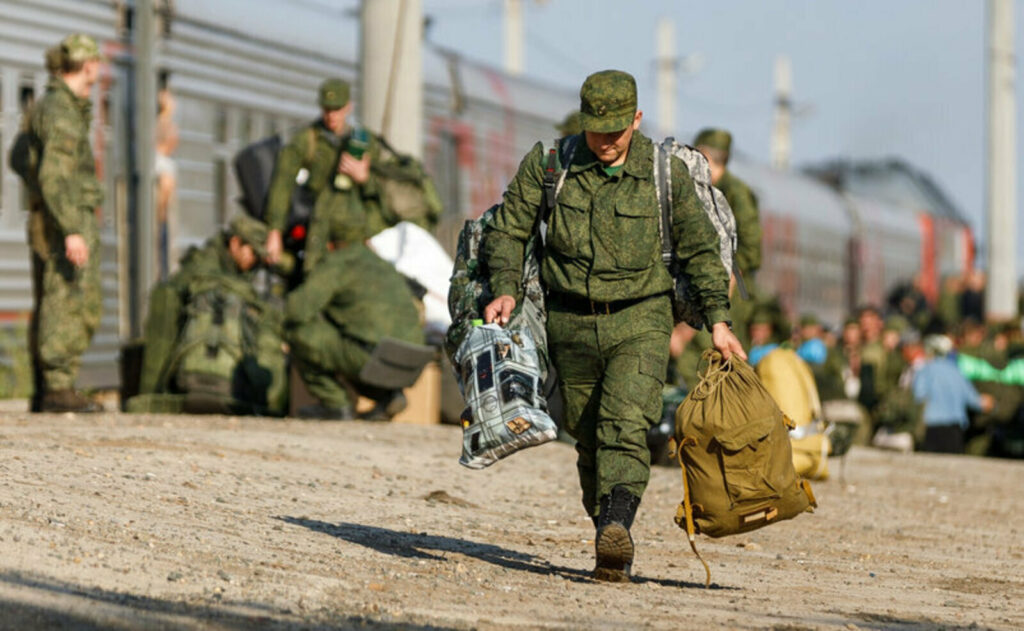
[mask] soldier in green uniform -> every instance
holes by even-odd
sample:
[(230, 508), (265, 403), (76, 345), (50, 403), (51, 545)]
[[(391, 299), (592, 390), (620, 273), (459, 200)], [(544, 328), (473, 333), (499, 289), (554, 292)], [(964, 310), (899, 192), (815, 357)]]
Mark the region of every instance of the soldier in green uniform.
[(353, 242), (363, 240), (396, 223), (397, 219), (388, 216), (377, 177), (370, 169), (371, 163), (379, 158), (380, 145), (373, 135), (350, 127), (348, 121), (352, 108), (349, 84), (342, 79), (332, 78), (324, 81), (319, 88), (319, 103), (323, 116), (295, 135), (279, 153), (268, 194), (266, 220), (270, 229), (267, 242), (268, 262), (277, 263), (283, 249), (282, 233), (286, 225), (293, 192), (299, 177), (316, 197), (305, 245), (304, 270), (308, 272), (322, 259), (331, 241)]
[(419, 312), (407, 282), (394, 268), (359, 241), (350, 243), (334, 242), (333, 248), (288, 297), (285, 322), (293, 360), (310, 393), (319, 399), (320, 404), (299, 409), (301, 417), (334, 420), (354, 419), (353, 390), (376, 401), (378, 406), (367, 417), (377, 420), (391, 418), (406, 406), (401, 390), (386, 390), (361, 382), (360, 374), (378, 344), (386, 337), (414, 344), (423, 344), (424, 338)]
[[(638, 130), (643, 113), (637, 109), (635, 78), (625, 72), (609, 70), (589, 75), (580, 90), (582, 135), (549, 220), (541, 276), (547, 292), (549, 350), (565, 403), (565, 428), (577, 442), (577, 463), (584, 507), (595, 523), (596, 579), (627, 582), (635, 550), (629, 530), (650, 475), (650, 454), (646, 442), (647, 430), (662, 417), (661, 393), (667, 370), (669, 337), (673, 324), (669, 293), (674, 283), (660, 257), (659, 208), (654, 182), (652, 141)], [(483, 246), (495, 298), (485, 309), (485, 321), (506, 324), (522, 293), (520, 282), (525, 243), (532, 235), (544, 192), (545, 150), (540, 142), (526, 156), (504, 194), (502, 206), (486, 230)], [(698, 290), (715, 346), (726, 355), (744, 353), (728, 324), (728, 277), (719, 258), (717, 233), (702, 209), (684, 163), (672, 157), (673, 235), (676, 253)]]
[(30, 349), (37, 386), (32, 405), (33, 411), (98, 411), (97, 405), (74, 389), (82, 356), (99, 324), (102, 308), (99, 272), (99, 237), (95, 209), (103, 203), (103, 191), (96, 172), (89, 136), (91, 113), (90, 91), (100, 75), (101, 56), (94, 38), (76, 33), (61, 41), (59, 56), (51, 50), (46, 53), (47, 66), (56, 71), (49, 80), (46, 93), (32, 111), (29, 131), (34, 159), (26, 180), (29, 196), (28, 240), (31, 252), (34, 303), (30, 334)]
[[(140, 394), (166, 393), (174, 389), (171, 379), (170, 366), (181, 341), (181, 334), (188, 321), (188, 309), (193, 293), (210, 287), (213, 280), (218, 288), (238, 294), (249, 305), (260, 310), (264, 321), (274, 316), (263, 304), (253, 286), (253, 272), (267, 254), (264, 248), (268, 231), (264, 224), (242, 213), (237, 213), (226, 230), (210, 238), (202, 247), (192, 247), (182, 258), (179, 270), (166, 281), (157, 285), (150, 293), (148, 314), (145, 327), (143, 359), (139, 389)], [(285, 265), (294, 263), (287, 253), (281, 260)], [(285, 353), (278, 344), (278, 353)]]

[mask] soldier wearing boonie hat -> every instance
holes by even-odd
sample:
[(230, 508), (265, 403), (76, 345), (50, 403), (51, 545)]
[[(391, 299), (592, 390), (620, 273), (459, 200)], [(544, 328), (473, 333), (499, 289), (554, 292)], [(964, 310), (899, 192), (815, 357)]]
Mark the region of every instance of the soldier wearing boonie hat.
[[(668, 361), (669, 338), (673, 325), (669, 295), (674, 283), (660, 257), (659, 208), (653, 174), (653, 142), (641, 132), (635, 79), (625, 71), (607, 70), (589, 75), (580, 90), (580, 122), (583, 133), (560, 141), (574, 143), (560, 192), (548, 220), (541, 277), (547, 293), (547, 329), (549, 357), (558, 373), (565, 404), (565, 430), (576, 439), (577, 461), (583, 505), (596, 527), (594, 578), (607, 581), (629, 581), (634, 552), (630, 529), (650, 474), (650, 453), (646, 443), (647, 429), (662, 416), (661, 392)], [(538, 142), (522, 162), (492, 222), (486, 227), (481, 252), (490, 272), (490, 286), (496, 298), (484, 309), (485, 321), (508, 325), (515, 305), (522, 300), (523, 249), (533, 233), (544, 192), (546, 149)], [(671, 157), (673, 239), (679, 259), (704, 298), (705, 319), (714, 332), (715, 345), (726, 354), (743, 351), (728, 325), (728, 277), (719, 260), (717, 233), (703, 211), (683, 161)]]
[[(348, 121), (353, 109), (350, 82), (333, 76), (324, 80), (317, 89), (317, 102), (321, 109), (321, 117), (301, 129), (279, 152), (268, 193), (265, 216), (268, 228), (266, 247), (270, 264), (278, 261), (284, 252), (283, 236), (288, 226), (294, 189), (298, 183), (305, 186), (316, 199), (302, 246), (304, 250), (303, 269), (307, 273), (324, 258), (332, 241), (365, 239), (393, 223), (386, 220), (377, 178), (369, 166), (379, 158), (380, 148), (377, 138), (364, 129), (350, 127)], [(335, 226), (345, 227), (341, 234), (334, 230)]]
[(45, 94), (32, 109), (27, 133), (38, 158), (25, 168), (30, 211), (28, 225), (34, 300), (29, 343), (33, 366), (34, 393), (30, 408), (34, 411), (89, 412), (100, 410), (94, 402), (74, 389), (82, 354), (88, 347), (102, 315), (99, 266), (99, 234), (94, 210), (102, 204), (104, 193), (96, 172), (89, 131), (91, 124), (91, 91), (99, 77), (101, 54), (94, 38), (80, 33), (67, 36), (58, 45), (48, 50), (44, 58), (50, 77)]

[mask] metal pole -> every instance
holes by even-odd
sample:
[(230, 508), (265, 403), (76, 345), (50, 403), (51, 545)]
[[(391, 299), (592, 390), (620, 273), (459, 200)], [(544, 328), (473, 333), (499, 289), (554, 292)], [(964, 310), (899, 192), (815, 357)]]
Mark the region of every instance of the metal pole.
[(362, 123), (372, 130), (382, 133), (396, 149), (417, 157), (422, 157), (422, 123), (423, 119), (422, 88), (422, 47), (423, 33), (422, 0), (363, 0), (361, 14), (361, 69), (358, 113)]
[(156, 20), (154, 0), (135, 0), (134, 25), (134, 46), (135, 56), (134, 79), (135, 93), (132, 141), (136, 168), (132, 178), (135, 189), (135, 203), (131, 217), (134, 228), (132, 238), (133, 243), (134, 293), (132, 312), (132, 332), (135, 337), (141, 335), (146, 315), (149, 289), (155, 278), (153, 251), (155, 247), (154, 234), (154, 180), (156, 112), (157, 106), (155, 57), (156, 33)]
[(780, 55), (775, 59), (774, 74), (775, 90), (776, 91), (774, 121), (771, 146), (772, 166), (780, 170), (788, 170), (790, 165), (791, 146), (792, 86), (792, 73), (790, 59), (785, 55)]
[(511, 75), (521, 75), (524, 69), (524, 56), (523, 41), (524, 33), (522, 0), (504, 0), (504, 62), (506, 72)]
[(676, 105), (676, 70), (677, 60), (675, 56), (674, 37), (674, 21), (669, 18), (660, 18), (656, 30), (657, 58), (658, 124), (663, 137), (675, 135), (676, 125), (675, 115)]
[(988, 221), (987, 246), (989, 277), (986, 292), (986, 317), (991, 320), (1004, 320), (1012, 318), (1017, 314), (1016, 227), (1016, 156), (1015, 91), (1014, 6), (1010, 0), (988, 0), (988, 184), (987, 189)]

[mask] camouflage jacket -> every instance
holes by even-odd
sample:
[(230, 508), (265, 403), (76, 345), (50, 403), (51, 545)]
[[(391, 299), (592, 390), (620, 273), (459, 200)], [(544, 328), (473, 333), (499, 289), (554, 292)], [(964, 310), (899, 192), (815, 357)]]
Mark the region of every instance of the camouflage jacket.
[[(584, 142), (579, 143), (548, 224), (545, 252), (540, 273), (547, 292), (570, 294), (602, 302), (646, 297), (671, 292), (674, 281), (662, 261), (659, 233), (660, 213), (653, 173), (653, 146), (650, 139), (635, 131), (624, 167), (610, 176)], [(709, 324), (728, 320), (728, 275), (720, 260), (718, 235), (702, 208), (684, 163), (672, 156), (673, 241), (676, 257), (689, 277)], [(503, 203), (486, 231), (483, 246), (490, 270), (492, 293), (522, 299), (521, 279), (525, 244), (532, 234), (543, 194), (544, 148), (539, 142), (524, 159), (503, 197)]]
[(30, 128), (31, 136), (39, 151), (38, 172), (28, 179), (33, 211), (42, 210), (41, 221), (30, 221), (31, 243), (35, 249), (43, 243), (44, 234), (51, 239), (74, 234), (95, 237), (96, 227), (95, 210), (103, 201), (103, 192), (96, 174), (94, 158), (89, 138), (91, 118), (91, 101), (75, 96), (61, 78), (50, 78), (45, 96), (32, 110)]
[(756, 272), (761, 267), (761, 244), (762, 234), (756, 197), (743, 181), (726, 171), (715, 186), (724, 194), (735, 217), (737, 237), (736, 264), (744, 275)]
[[(269, 228), (283, 231), (286, 227), (292, 196), (300, 170), (304, 168), (309, 174), (304, 184), (313, 192), (316, 199), (306, 242), (307, 253), (317, 260), (323, 257), (328, 242), (335, 240), (351, 242), (364, 240), (394, 223), (386, 215), (377, 176), (372, 172), (364, 185), (354, 184), (348, 190), (338, 190), (334, 184), (341, 153), (348, 142), (348, 136), (338, 136), (327, 129), (320, 119), (295, 135), (278, 155), (268, 194), (265, 218)], [(368, 152), (371, 164), (380, 158), (380, 145), (371, 133)]]
[(405, 278), (400, 275), (391, 264), (383, 260), (362, 243), (352, 243), (345, 247), (332, 251), (306, 277), (305, 281), (288, 295), (285, 320), (288, 327), (300, 327), (305, 323), (322, 316), (332, 323), (345, 335), (373, 346), (386, 337), (422, 345), (424, 338), (418, 310)]

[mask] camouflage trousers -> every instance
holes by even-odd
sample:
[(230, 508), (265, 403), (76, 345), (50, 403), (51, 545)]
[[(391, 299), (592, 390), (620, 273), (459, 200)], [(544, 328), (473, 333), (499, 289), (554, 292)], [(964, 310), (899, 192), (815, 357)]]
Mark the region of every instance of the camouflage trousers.
[(102, 312), (99, 239), (92, 234), (87, 239), (90, 257), (84, 268), (76, 268), (64, 255), (63, 242), (54, 243), (47, 257), (32, 252), (34, 306), (30, 340), (33, 369), (37, 372), (40, 386), (47, 391), (53, 391), (73, 388), (78, 374), (82, 355), (88, 347), (99, 324)]
[(669, 337), (673, 325), (668, 296), (657, 296), (610, 314), (586, 315), (563, 310), (557, 305), (549, 305), (547, 328), (549, 349), (565, 404), (565, 430), (576, 440), (577, 464), (584, 508), (592, 517), (598, 513), (600, 497), (610, 494), (613, 487), (621, 485), (638, 497), (642, 496), (650, 476), (650, 454), (646, 441), (647, 430), (660, 419), (662, 408), (661, 393), (667, 370)]
[(355, 404), (339, 377), (350, 384), (355, 384), (358, 375), (371, 355), (363, 343), (341, 334), (336, 326), (325, 320), (319, 319), (291, 329), (288, 336), (291, 352), (299, 373), (311, 394), (319, 399), (323, 405), (330, 407), (343, 407)]

